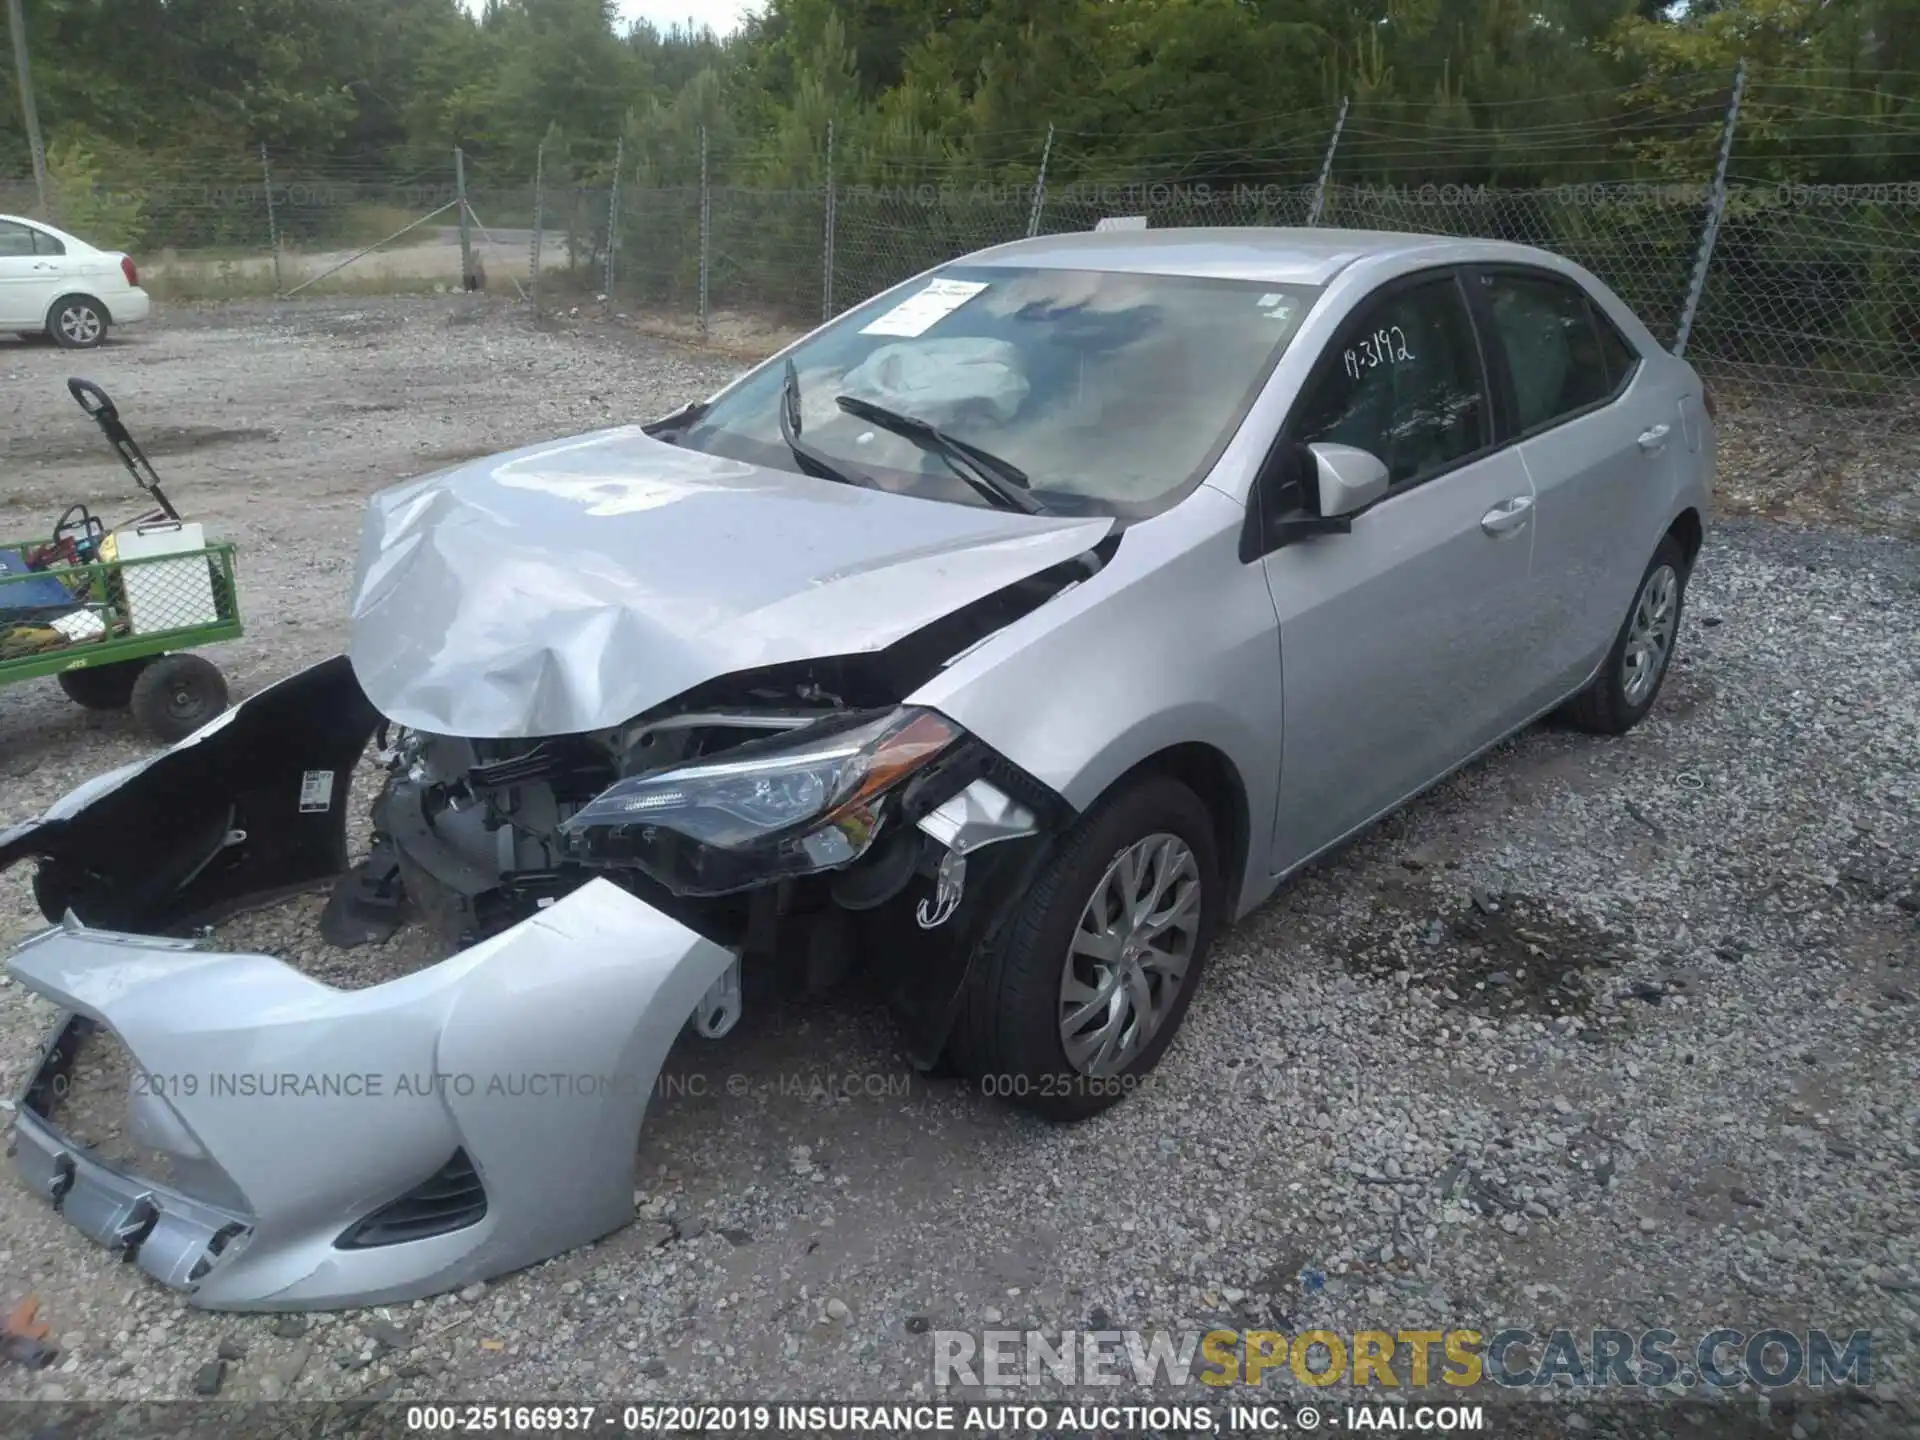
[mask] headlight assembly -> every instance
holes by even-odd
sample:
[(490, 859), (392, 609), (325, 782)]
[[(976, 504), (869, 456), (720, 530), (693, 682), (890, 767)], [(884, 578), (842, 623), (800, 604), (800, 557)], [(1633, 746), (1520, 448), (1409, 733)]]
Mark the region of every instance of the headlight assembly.
[(864, 853), (878, 833), (886, 794), (946, 751), (963, 732), (933, 711), (904, 708), (823, 730), (819, 724), (771, 739), (748, 742), (706, 759), (620, 780), (566, 820), (561, 830), (588, 862), (628, 859), (680, 894), (723, 894), (784, 877), (843, 867)]

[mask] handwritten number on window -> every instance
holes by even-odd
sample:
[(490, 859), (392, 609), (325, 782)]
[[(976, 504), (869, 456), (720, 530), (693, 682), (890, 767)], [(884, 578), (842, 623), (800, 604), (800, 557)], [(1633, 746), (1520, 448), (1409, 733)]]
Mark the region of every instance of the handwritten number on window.
[(1357, 380), (1365, 373), (1383, 364), (1393, 364), (1414, 359), (1402, 328), (1396, 325), (1388, 328), (1377, 329), (1361, 339), (1357, 345), (1345, 349), (1343, 358), (1345, 370), (1350, 379)]

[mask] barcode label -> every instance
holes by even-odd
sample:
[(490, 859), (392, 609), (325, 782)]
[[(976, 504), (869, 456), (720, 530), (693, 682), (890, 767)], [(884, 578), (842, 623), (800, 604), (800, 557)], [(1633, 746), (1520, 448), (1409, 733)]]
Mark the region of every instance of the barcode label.
[(325, 812), (330, 810), (334, 776), (332, 770), (304, 771), (299, 796), (299, 809), (301, 813)]

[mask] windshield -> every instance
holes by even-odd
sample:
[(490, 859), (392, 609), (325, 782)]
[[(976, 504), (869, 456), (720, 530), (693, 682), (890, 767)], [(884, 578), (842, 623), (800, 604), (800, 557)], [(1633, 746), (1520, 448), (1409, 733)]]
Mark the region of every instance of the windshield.
[[(1168, 507), (1199, 481), (1235, 430), (1319, 292), (1317, 287), (1110, 272), (955, 266), (870, 302), (790, 352), (800, 396), (798, 433), (805, 446), (856, 482), (961, 503), (990, 504), (935, 443), (844, 410), (837, 399), (844, 394), (932, 426), (1025, 476), (1032, 498), (1048, 512), (1139, 518)], [(781, 432), (780, 415), (787, 378), (785, 357), (738, 382), (674, 439), (688, 447), (790, 471), (803, 468)]]

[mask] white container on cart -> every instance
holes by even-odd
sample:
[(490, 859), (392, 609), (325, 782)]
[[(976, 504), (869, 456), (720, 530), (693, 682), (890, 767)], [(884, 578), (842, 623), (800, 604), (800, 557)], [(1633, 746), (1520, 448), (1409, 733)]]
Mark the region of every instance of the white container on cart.
[[(211, 568), (204, 553), (206, 544), (202, 524), (162, 520), (115, 532), (104, 540), (100, 555), (107, 560), (150, 562), (123, 566), (119, 573), (124, 585), (130, 634), (144, 634), (216, 623), (220, 619), (213, 588)], [(181, 558), (172, 562), (150, 558), (178, 554)]]

